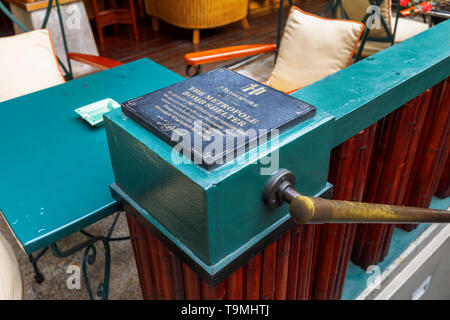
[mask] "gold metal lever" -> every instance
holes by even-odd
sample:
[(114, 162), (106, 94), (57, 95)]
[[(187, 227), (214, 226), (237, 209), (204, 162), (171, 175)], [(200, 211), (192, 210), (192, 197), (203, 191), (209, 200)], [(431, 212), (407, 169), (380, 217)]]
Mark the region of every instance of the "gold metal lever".
[(292, 218), (297, 224), (318, 223), (323, 223), (327, 222), (332, 223), (450, 223), (450, 213), (446, 211), (422, 208), (377, 204), (325, 199), (321, 198), (304, 196), (294, 189), (295, 183), (295, 177), (289, 170), (283, 169), (270, 178), (266, 185), (264, 192), (264, 201), (270, 206), (275, 207), (284, 202), (290, 203), (289, 211)]

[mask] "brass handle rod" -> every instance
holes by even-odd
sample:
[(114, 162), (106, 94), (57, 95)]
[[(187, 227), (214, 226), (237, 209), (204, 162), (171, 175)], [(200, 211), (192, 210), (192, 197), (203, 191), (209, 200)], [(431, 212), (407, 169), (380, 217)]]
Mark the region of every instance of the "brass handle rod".
[(445, 211), (422, 208), (399, 206), (367, 203), (335, 200), (329, 200), (320, 198), (304, 196), (300, 194), (291, 187), (284, 189), (283, 198), (290, 204), (289, 211), (292, 218), (297, 224), (334, 222), (335, 223), (450, 223), (450, 213)]
[(297, 224), (318, 223), (429, 223), (450, 223), (450, 212), (425, 208), (410, 207), (380, 204), (335, 200), (331, 200), (315, 197), (304, 196), (294, 189), (295, 183), (295, 177), (293, 173), (285, 169), (281, 169), (269, 179), (265, 186), (263, 194), (263, 199), (268, 206), (275, 208), (286, 202), (290, 204), (289, 211), (292, 218)]

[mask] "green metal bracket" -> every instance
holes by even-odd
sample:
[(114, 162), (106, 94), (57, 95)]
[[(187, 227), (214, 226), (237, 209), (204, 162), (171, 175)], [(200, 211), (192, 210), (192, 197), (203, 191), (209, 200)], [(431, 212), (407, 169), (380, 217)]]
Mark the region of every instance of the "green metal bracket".
[(322, 110), (333, 115), (336, 120), (336, 127), (333, 146), (337, 146), (361, 130), (384, 117), (424, 91), (448, 77), (450, 72), (450, 21), (445, 21), (414, 37), (397, 44), (348, 67), (322, 80), (296, 91), (292, 95), (297, 98), (316, 106)]

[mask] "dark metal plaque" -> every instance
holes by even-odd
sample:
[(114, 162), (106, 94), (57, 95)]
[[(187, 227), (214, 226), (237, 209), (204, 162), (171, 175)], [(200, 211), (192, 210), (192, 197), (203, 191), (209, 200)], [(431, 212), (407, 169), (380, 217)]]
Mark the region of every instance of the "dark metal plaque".
[(122, 109), (125, 114), (146, 128), (166, 142), (175, 147), (187, 157), (207, 170), (211, 170), (239, 156), (262, 141), (267, 141), (277, 134), (315, 115), (317, 108), (290, 96), (225, 68), (219, 68), (131, 100), (122, 104)]

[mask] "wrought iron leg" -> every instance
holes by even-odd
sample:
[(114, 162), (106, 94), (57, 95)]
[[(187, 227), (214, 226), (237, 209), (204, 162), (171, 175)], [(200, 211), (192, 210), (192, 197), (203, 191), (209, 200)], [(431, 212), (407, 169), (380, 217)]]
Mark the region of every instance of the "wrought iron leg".
[(87, 273), (87, 264), (92, 265), (96, 262), (97, 250), (94, 244), (98, 241), (102, 241), (104, 246), (105, 252), (105, 267), (104, 280), (98, 285), (97, 294), (103, 301), (108, 299), (109, 286), (110, 270), (110, 254), (109, 239), (102, 237), (92, 237), (92, 238), (72, 248), (65, 251), (60, 251), (56, 243), (52, 244), (50, 247), (54, 255), (59, 258), (65, 258), (72, 255), (77, 252), (84, 249), (82, 261), (82, 269), (83, 279), (89, 296), (91, 300), (94, 300), (94, 296), (90, 285)]
[(51, 248), (53, 255), (58, 258), (66, 258), (84, 249), (82, 260), (82, 268), (83, 280), (90, 299), (94, 300), (94, 297), (87, 273), (87, 269), (88, 265), (92, 265), (96, 262), (97, 252), (95, 244), (100, 241), (103, 243), (105, 254), (104, 279), (97, 287), (97, 296), (104, 300), (108, 300), (109, 288), (110, 270), (111, 258), (109, 241), (121, 241), (130, 239), (130, 237), (123, 237), (113, 238), (111, 237), (120, 216), (121, 212), (116, 214), (116, 215), (106, 237), (100, 236), (95, 236), (83, 230), (79, 231), (84, 235), (90, 239), (77, 245), (72, 248), (62, 251), (58, 247), (56, 243), (52, 244), (38, 253), (34, 258), (33, 255), (29, 255), (30, 262), (32, 263), (35, 273), (35, 281), (42, 284), (44, 277), (37, 266), (37, 262), (42, 255), (50, 248)]
[(35, 256), (34, 256), (31, 254), (28, 256), (29, 260), (33, 267), (35, 274), (34, 278), (37, 283), (40, 284), (44, 281), (45, 278), (43, 274), (41, 273), (37, 264), (38, 260), (42, 257), (49, 248), (50, 247), (47, 247), (43, 249)]

